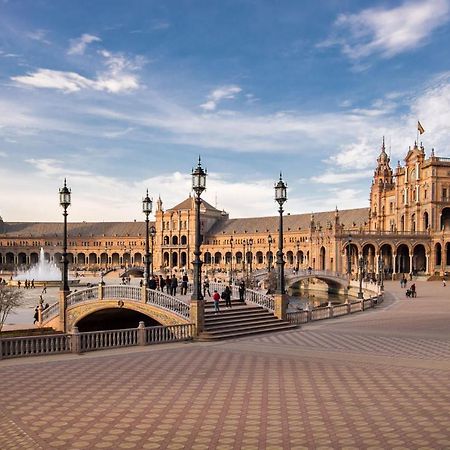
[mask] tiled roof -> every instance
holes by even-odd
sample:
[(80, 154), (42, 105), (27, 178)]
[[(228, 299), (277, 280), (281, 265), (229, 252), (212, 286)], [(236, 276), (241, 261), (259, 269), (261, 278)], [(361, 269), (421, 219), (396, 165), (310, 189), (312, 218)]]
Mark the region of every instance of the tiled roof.
[[(220, 221), (208, 232), (208, 235), (214, 235), (240, 233), (271, 232), (275, 232), (278, 228), (279, 216), (271, 216), (269, 217), (231, 219)], [(368, 219), (369, 208), (354, 209), (339, 211), (339, 216), (340, 224), (347, 228), (355, 228), (363, 225)], [(311, 220), (311, 214), (297, 214), (295, 215), (284, 215), (283, 220), (284, 230), (287, 231), (305, 230), (309, 228)], [(335, 211), (324, 212), (314, 213), (314, 219), (316, 226), (319, 224), (325, 228), (328, 222), (334, 223)]]
[[(145, 222), (88, 222), (72, 223), (68, 222), (68, 233), (69, 237), (110, 237), (136, 237), (145, 235)], [(2, 231), (0, 237), (11, 236), (15, 236), (27, 238), (49, 238), (62, 236), (63, 230), (63, 224), (55, 222), (4, 222)]]
[[(190, 196), (183, 201), (175, 206), (171, 208), (168, 209), (170, 210), (189, 210), (194, 209), (194, 201), (193, 197)], [(219, 210), (211, 205), (207, 202), (205, 200), (201, 199), (201, 203), (202, 205), (206, 210), (219, 211)]]

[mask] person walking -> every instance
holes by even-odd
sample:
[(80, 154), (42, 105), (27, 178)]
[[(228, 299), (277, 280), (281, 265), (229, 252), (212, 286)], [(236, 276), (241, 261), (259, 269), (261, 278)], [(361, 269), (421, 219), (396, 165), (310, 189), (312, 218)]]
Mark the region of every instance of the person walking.
[(229, 286), (227, 285), (222, 293), (222, 297), (225, 301), (225, 305), (227, 308), (231, 308), (232, 307), (231, 300), (231, 291)]
[(210, 285), (208, 277), (207, 279), (206, 277), (203, 283), (203, 295), (204, 299), (206, 297), (206, 293), (208, 293), (209, 297), (211, 297), (210, 289)]
[(149, 279), (148, 284), (148, 288), (152, 290), (155, 290), (156, 288), (156, 281), (153, 276)]
[(446, 281), (444, 276), (442, 282), (443, 287), (446, 287)]
[(411, 296), (413, 298), (415, 298), (417, 295), (415, 283), (414, 283), (410, 286)]
[(214, 306), (215, 310), (215, 314), (219, 313), (220, 311), (219, 306), (220, 296), (217, 290), (214, 290), (213, 295)]
[(162, 293), (164, 290), (165, 285), (166, 287), (166, 282), (161, 274), (160, 276), (159, 274), (159, 288)]
[(245, 284), (244, 280), (241, 280), (238, 290), (239, 290), (239, 299), (241, 302), (245, 302)]
[(171, 289), (171, 294), (172, 296), (176, 296), (176, 293), (178, 285), (178, 281), (175, 275), (175, 273), (172, 278), (170, 283)]
[(39, 306), (36, 306), (34, 313), (34, 320), (33, 324), (36, 324), (34, 323), (38, 322), (39, 318), (39, 314), (38, 309), (39, 311)]
[(181, 291), (181, 295), (185, 295), (187, 294), (188, 282), (188, 275), (185, 273), (182, 278)]
[(167, 275), (165, 280), (166, 290), (167, 294), (171, 294), (171, 278)]

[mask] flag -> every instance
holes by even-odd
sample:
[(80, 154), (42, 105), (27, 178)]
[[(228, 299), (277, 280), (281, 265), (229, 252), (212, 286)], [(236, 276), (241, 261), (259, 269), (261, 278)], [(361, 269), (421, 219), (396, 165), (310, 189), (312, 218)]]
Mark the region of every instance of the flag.
[(425, 131), (425, 130), (419, 121), (418, 120), (417, 127), (417, 128), (421, 136)]

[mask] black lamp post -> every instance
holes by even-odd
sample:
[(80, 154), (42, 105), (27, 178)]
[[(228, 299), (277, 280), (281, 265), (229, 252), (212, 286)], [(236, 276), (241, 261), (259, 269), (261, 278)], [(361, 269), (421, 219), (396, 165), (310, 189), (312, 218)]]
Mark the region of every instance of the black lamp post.
[(232, 236), (231, 235), (229, 242), (230, 240), (230, 247), (231, 251), (230, 260), (230, 286), (233, 282), (233, 246), (234, 240)]
[(300, 249), (300, 244), (299, 240), (296, 240), (296, 247), (297, 251), (296, 258), (296, 271), (298, 275), (299, 269), (299, 263), (300, 265), (299, 256), (300, 252), (299, 247)]
[(383, 292), (384, 288), (384, 266), (383, 255), (381, 254), (379, 258), (379, 267), (380, 283), (380, 287)]
[(195, 210), (196, 214), (195, 227), (195, 247), (194, 254), (195, 258), (193, 263), (194, 267), (194, 284), (192, 296), (192, 300), (203, 300), (203, 296), (201, 290), (201, 270), (202, 262), (200, 258), (201, 252), (200, 247), (201, 243), (200, 224), (200, 216), (201, 194), (206, 188), (206, 181), (207, 171), (203, 170), (200, 157), (199, 156), (198, 164), (195, 170), (192, 170), (192, 187), (195, 193)]
[(143, 207), (143, 211), (146, 217), (145, 221), (146, 223), (146, 231), (145, 238), (146, 236), (145, 245), (145, 265), (144, 282), (147, 287), (148, 285), (150, 270), (150, 264), (149, 241), (149, 215), (152, 211), (152, 199), (149, 198), (148, 193), (148, 189), (146, 195), (142, 202)]
[(251, 237), (248, 241), (249, 250), (250, 254), (250, 259), (249, 263), (250, 267), (250, 277), (252, 273), (253, 256), (252, 249), (253, 244), (253, 240)]
[(347, 253), (347, 273), (350, 280), (351, 274), (351, 244), (352, 240), (351, 235), (348, 236)]
[(151, 270), (150, 274), (152, 278), (153, 277), (154, 265), (154, 241), (156, 234), (156, 230), (155, 226), (152, 225), (150, 228), (150, 232), (149, 232), (151, 240), (151, 259), (150, 257), (151, 263)]
[(362, 254), (359, 258), (359, 286), (358, 299), (363, 299), (362, 284), (363, 278), (364, 264), (364, 260)]
[(247, 264), (246, 265), (247, 260), (246, 247), (247, 242), (246, 239), (243, 239), (243, 251), (242, 266), (243, 276), (245, 276), (247, 280)]
[(273, 243), (273, 239), (271, 235), (269, 233), (268, 238), (268, 247), (269, 251), (268, 260), (268, 272), (271, 272), (272, 261), (271, 244)]
[(64, 225), (63, 236), (63, 246), (62, 261), (63, 265), (62, 282), (60, 290), (65, 292), (69, 292), (68, 275), (68, 270), (67, 247), (67, 209), (71, 203), (71, 190), (67, 188), (66, 179), (64, 179), (64, 186), (59, 190), (60, 200), (60, 204), (63, 208)]
[(279, 205), (279, 232), (277, 258), (278, 278), (276, 294), (284, 294), (285, 290), (284, 281), (284, 265), (285, 263), (283, 259), (283, 205), (287, 199), (287, 186), (282, 179), (282, 175), (280, 172), (280, 177), (278, 182), (275, 186), (275, 199)]

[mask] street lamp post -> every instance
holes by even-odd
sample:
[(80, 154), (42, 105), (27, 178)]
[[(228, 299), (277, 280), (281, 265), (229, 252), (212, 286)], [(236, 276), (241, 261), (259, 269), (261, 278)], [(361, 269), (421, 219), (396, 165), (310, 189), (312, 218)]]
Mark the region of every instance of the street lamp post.
[(232, 236), (230, 238), (230, 247), (231, 251), (230, 256), (230, 286), (233, 282), (233, 246), (234, 240)]
[(142, 202), (143, 207), (143, 211), (146, 217), (145, 222), (146, 222), (145, 245), (145, 265), (144, 282), (147, 287), (148, 285), (150, 270), (150, 264), (149, 241), (149, 215), (152, 210), (152, 199), (149, 198), (147, 189), (146, 196)]
[(253, 240), (251, 237), (248, 242), (250, 255), (250, 276), (252, 275), (252, 271), (253, 257), (252, 248), (253, 244)]
[(247, 243), (246, 239), (243, 239), (243, 252), (242, 265), (243, 275), (246, 279), (247, 281), (247, 266), (246, 261), (247, 263), (246, 244)]
[(67, 247), (67, 215), (68, 217), (67, 209), (71, 203), (71, 191), (67, 187), (66, 183), (66, 179), (64, 179), (64, 186), (59, 190), (60, 200), (60, 204), (63, 208), (64, 225), (63, 236), (63, 246), (62, 261), (63, 265), (62, 282), (60, 290), (64, 292), (69, 292), (68, 275), (68, 270)]
[(285, 294), (284, 275), (284, 270), (283, 249), (283, 205), (287, 199), (287, 186), (282, 179), (282, 175), (280, 172), (280, 177), (278, 182), (275, 186), (275, 199), (279, 205), (279, 230), (278, 245), (277, 258), (278, 278), (276, 294)]
[(150, 259), (151, 263), (151, 270), (150, 274), (152, 278), (153, 277), (154, 267), (154, 241), (156, 234), (156, 230), (155, 226), (152, 225), (150, 228), (151, 248), (151, 255)]
[(300, 243), (298, 239), (296, 241), (296, 247), (297, 251), (296, 256), (296, 271), (298, 275), (299, 270), (299, 266), (300, 262), (299, 261), (300, 247)]
[(268, 247), (269, 251), (268, 260), (268, 272), (271, 272), (272, 261), (271, 244), (273, 243), (273, 239), (271, 235), (269, 233), (268, 238)]
[(351, 244), (352, 240), (351, 235), (348, 236), (347, 253), (347, 273), (350, 280), (351, 277)]
[[(359, 286), (358, 299), (363, 299), (362, 283), (363, 279), (364, 264), (364, 260), (362, 254), (359, 259)], [(362, 309), (363, 307), (363, 302), (362, 304)]]
[(192, 170), (192, 187), (195, 193), (195, 211), (196, 215), (195, 226), (195, 245), (193, 267), (194, 265), (194, 282), (193, 291), (191, 299), (193, 300), (202, 301), (203, 297), (201, 290), (201, 272), (202, 262), (200, 258), (201, 252), (200, 248), (201, 244), (200, 221), (200, 216), (201, 194), (206, 188), (206, 181), (207, 171), (203, 170), (200, 157), (199, 156), (198, 164), (195, 170)]
[(379, 258), (379, 266), (380, 282), (380, 286), (382, 292), (384, 289), (384, 266), (383, 255), (381, 254)]

